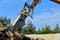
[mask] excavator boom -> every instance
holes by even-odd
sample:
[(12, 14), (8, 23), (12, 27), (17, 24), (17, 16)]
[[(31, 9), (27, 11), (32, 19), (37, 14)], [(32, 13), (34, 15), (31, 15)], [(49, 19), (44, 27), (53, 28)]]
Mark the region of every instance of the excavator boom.
[[(15, 21), (12, 26), (13, 26), (13, 30), (16, 31), (20, 30), (22, 27), (23, 26), (25, 25), (25, 20), (26, 18), (33, 9), (38, 3), (40, 0), (33, 0), (32, 4), (30, 5), (27, 3), (24, 4), (24, 7), (21, 12), (18, 16), (18, 17)], [(24, 8), (27, 7), (29, 9)]]

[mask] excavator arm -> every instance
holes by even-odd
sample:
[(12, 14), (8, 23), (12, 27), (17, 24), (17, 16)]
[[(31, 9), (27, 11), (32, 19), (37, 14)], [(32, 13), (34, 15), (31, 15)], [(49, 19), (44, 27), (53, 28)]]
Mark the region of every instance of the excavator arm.
[[(30, 5), (27, 3), (24, 4), (24, 7), (21, 12), (18, 16), (16, 20), (15, 21), (12, 26), (14, 27), (9, 28), (5, 27), (1, 27), (0, 30), (0, 34), (4, 33), (4, 37), (5, 35), (6, 34), (9, 38), (9, 40), (13, 40), (17, 37), (13, 37), (15, 36), (20, 37), (16, 39), (18, 40), (19, 38), (21, 40), (23, 37), (23, 35), (20, 35), (19, 31), (23, 28), (21, 27), (25, 25), (25, 21), (26, 17), (28, 17), (29, 14), (37, 4), (38, 4), (39, 0), (33, 0), (32, 4)], [(29, 9), (24, 8), (27, 7)], [(4, 39), (4, 38), (3, 37), (3, 39)]]
[[(25, 20), (26, 18), (33, 9), (38, 3), (40, 0), (33, 0), (32, 4), (30, 5), (27, 3), (24, 4), (24, 7), (21, 12), (18, 16), (18, 17), (15, 21), (12, 26), (13, 26), (13, 30), (16, 31), (20, 30), (22, 27), (23, 26), (25, 25)], [(29, 9), (24, 8), (27, 7)]]

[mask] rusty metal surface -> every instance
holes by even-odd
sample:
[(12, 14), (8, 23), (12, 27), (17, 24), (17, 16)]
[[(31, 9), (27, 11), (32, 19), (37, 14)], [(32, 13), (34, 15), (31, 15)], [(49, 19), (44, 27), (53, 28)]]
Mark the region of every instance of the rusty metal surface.
[(50, 0), (56, 3), (60, 4), (60, 0)]

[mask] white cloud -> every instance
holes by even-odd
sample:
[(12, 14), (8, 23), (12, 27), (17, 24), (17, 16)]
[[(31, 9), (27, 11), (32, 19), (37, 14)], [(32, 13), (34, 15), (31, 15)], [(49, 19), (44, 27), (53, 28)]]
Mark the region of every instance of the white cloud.
[[(46, 25), (48, 25), (52, 26), (53, 29), (53, 25), (54, 27), (57, 23), (58, 24), (60, 25), (60, 10), (57, 10), (53, 11), (55, 9), (51, 9), (53, 12), (54, 13), (48, 12), (43, 12), (40, 14), (34, 17), (33, 21), (32, 21), (34, 25), (37, 25), (35, 26), (39, 28)], [(39, 26), (41, 27), (38, 27)]]

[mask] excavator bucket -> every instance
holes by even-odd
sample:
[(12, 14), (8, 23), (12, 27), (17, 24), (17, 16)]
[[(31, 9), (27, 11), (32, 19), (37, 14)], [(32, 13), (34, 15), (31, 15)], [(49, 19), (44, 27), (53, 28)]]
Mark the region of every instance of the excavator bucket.
[(59, 4), (60, 4), (60, 0), (50, 0)]

